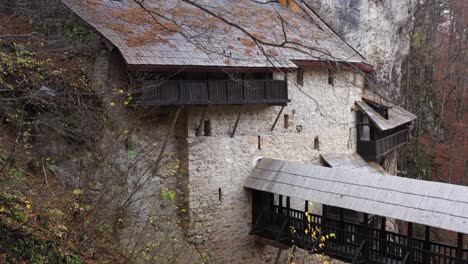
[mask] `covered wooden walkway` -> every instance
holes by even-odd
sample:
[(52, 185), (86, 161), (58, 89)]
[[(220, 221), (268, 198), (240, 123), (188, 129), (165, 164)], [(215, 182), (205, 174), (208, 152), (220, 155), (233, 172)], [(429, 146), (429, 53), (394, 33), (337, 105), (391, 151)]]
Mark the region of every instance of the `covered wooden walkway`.
[[(463, 264), (468, 263), (468, 252), (463, 243), (464, 234), (468, 233), (468, 187), (389, 176), (362, 170), (353, 170), (307, 165), (278, 160), (262, 159), (247, 180), (244, 186), (253, 190), (252, 216), (253, 224), (250, 234), (262, 237), (284, 246), (296, 245), (313, 253), (323, 253), (348, 262), (359, 263), (444, 263)], [(458, 236), (455, 245), (447, 245), (433, 241), (430, 234), (431, 226), (456, 232)], [(407, 223), (407, 232), (403, 234), (392, 232), (385, 229), (386, 218), (395, 218)], [(323, 204), (324, 208), (322, 215), (308, 213), (308, 201)], [(414, 223), (424, 225), (425, 231), (425, 238), (414, 237)], [(291, 209), (291, 197), (304, 200), (304, 210)], [(360, 219), (352, 220), (345, 217), (345, 210), (362, 212)], [(320, 237), (329, 234), (334, 234), (333, 238), (328, 239), (324, 248), (319, 247)], [(327, 215), (329, 205), (338, 209), (338, 216)], [(317, 239), (310, 235), (312, 230), (318, 230)]]

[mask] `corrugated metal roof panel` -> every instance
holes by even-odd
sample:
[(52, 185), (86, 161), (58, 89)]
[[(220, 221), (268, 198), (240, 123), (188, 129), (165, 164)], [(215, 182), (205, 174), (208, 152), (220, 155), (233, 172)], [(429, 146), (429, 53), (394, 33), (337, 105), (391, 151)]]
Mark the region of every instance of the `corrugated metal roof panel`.
[(394, 176), (390, 177), (380, 174), (358, 169), (330, 168), (272, 159), (261, 159), (245, 183), (244, 187), (270, 192), (314, 202), (397, 219), (431, 226), (468, 234), (468, 187), (435, 182), (424, 181)]
[[(146, 0), (143, 4), (147, 9), (162, 14), (157, 22), (132, 0), (113, 1), (103, 0), (88, 1), (76, 0), (62, 0), (70, 9), (98, 31), (119, 49), (128, 64), (135, 65), (176, 65), (240, 67), (296, 67), (292, 60), (324, 60), (362, 63), (366, 63), (365, 59), (351, 48), (330, 30), (322, 30), (313, 23), (307, 20), (276, 3), (261, 4), (245, 0), (210, 0), (196, 2), (205, 8), (234, 22), (248, 31), (248, 33), (274, 45), (281, 45), (284, 41), (283, 28), (290, 41), (279, 49), (270, 45), (261, 45), (268, 55), (263, 54), (262, 50), (243, 32), (234, 26), (230, 26), (195, 7), (179, 0)], [(311, 13), (311, 19), (320, 20)], [(281, 23), (281, 19), (287, 23)]]

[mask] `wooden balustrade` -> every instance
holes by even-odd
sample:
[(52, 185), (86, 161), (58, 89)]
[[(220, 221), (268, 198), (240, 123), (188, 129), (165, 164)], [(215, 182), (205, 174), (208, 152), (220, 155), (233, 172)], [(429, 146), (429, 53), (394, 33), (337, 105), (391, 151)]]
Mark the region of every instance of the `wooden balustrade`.
[(358, 140), (357, 151), (361, 156), (367, 160), (377, 160), (381, 158), (393, 150), (409, 142), (409, 129), (405, 129), (380, 139), (374, 140)]
[[(446, 264), (468, 264), (468, 249), (460, 248), (431, 241), (428, 243), (423, 239), (413, 237), (388, 231), (382, 232), (381, 229), (350, 222), (341, 219), (327, 218), (325, 222), (322, 215), (310, 214), (310, 224), (304, 212), (274, 205), (270, 210), (263, 210), (258, 219), (254, 219), (254, 224), (250, 234), (260, 236), (289, 246), (294, 245), (307, 250), (314, 250), (317, 246), (316, 240), (312, 238), (311, 234), (316, 228), (321, 231), (317, 237), (334, 234), (333, 238), (326, 239), (326, 247), (317, 251), (345, 261), (352, 261), (356, 256), (360, 259), (366, 259), (366, 263), (393, 264), (413, 263), (418, 264), (435, 263)], [(365, 246), (368, 250), (362, 251), (362, 241), (366, 241)], [(305, 229), (309, 229), (306, 235)], [(426, 249), (425, 245), (430, 245)]]
[(283, 105), (289, 102), (288, 98), (287, 81), (283, 80), (185, 80), (170, 80), (166, 81), (144, 81), (135, 93), (136, 103), (140, 105), (196, 105), (219, 104), (260, 104)]

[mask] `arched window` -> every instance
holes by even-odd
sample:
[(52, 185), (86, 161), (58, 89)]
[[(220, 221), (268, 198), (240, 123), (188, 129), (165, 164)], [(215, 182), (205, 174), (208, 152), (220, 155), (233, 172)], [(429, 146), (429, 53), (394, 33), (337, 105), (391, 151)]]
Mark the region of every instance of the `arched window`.
[(314, 148), (315, 150), (319, 150), (319, 143), (320, 145), (319, 140), (317, 136), (314, 140)]

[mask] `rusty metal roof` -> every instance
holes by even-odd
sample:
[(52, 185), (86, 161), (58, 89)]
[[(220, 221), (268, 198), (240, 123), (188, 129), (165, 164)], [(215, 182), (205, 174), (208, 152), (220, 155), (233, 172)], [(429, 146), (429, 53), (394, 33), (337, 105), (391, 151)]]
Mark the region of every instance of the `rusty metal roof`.
[(128, 64), (135, 66), (208, 66), (237, 67), (273, 67), (295, 68), (294, 60), (333, 61), (355, 63), (366, 63), (365, 59), (350, 47), (331, 31), (307, 20), (277, 3), (258, 3), (246, 0), (206, 0), (196, 2), (214, 14), (221, 16), (246, 30), (249, 34), (271, 44), (280, 45), (285, 41), (285, 33), (289, 42), (282, 47), (274, 47), (264, 44), (259, 44), (260, 48), (243, 32), (232, 25), (227, 24), (207, 13), (180, 0), (151, 0), (141, 1), (148, 10), (154, 12), (153, 18), (132, 0), (61, 0), (65, 5), (117, 47)]
[(245, 183), (244, 187), (287, 196), (322, 204), (334, 206), (370, 214), (382, 216), (468, 234), (468, 187), (456, 185), (391, 176), (355, 169), (333, 168), (272, 159), (261, 159)]
[(339, 153), (333, 154), (321, 154), (321, 156), (327, 165), (333, 168), (341, 168), (354, 169), (358, 169), (373, 173), (379, 173), (391, 175), (383, 169), (380, 165), (374, 162), (368, 162), (363, 159), (359, 154), (355, 153), (351, 154)]

